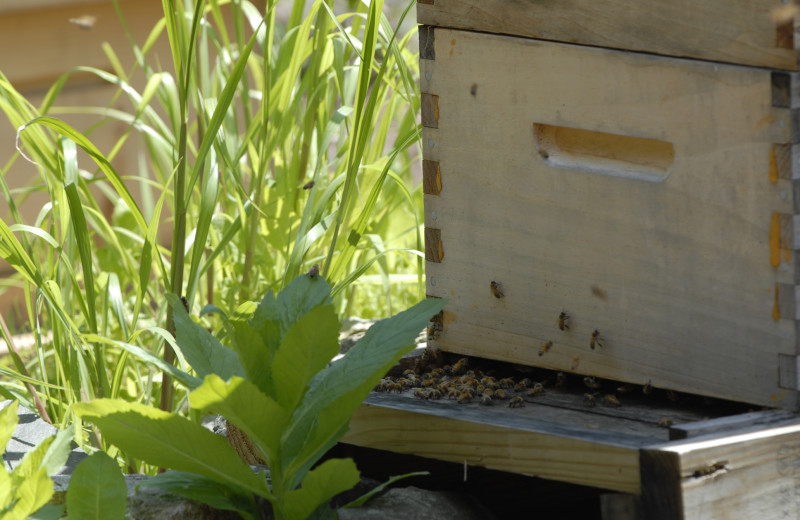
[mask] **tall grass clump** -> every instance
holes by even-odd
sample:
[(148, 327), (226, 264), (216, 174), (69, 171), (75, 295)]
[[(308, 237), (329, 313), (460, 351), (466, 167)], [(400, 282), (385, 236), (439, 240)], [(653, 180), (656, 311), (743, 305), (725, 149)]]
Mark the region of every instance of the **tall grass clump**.
[[(410, 178), (419, 138), (416, 56), (407, 48), (415, 29), (399, 35), (382, 14), (383, 0), (355, 5), (352, 13), (335, 13), (332, 0), (294, 1), (286, 21), (276, 19), (276, 0), (257, 5), (245, 0), (162, 0), (164, 15), (143, 44), (128, 38), (136, 61), (124, 67), (113, 48), (104, 46), (113, 72), (82, 66), (60, 77), (37, 107), (22, 96), (0, 71), (0, 108), (17, 134), (17, 154), (1, 161), (0, 191), (10, 210), (0, 223), (0, 256), (12, 265), (23, 291), (22, 323), (15, 326), (32, 331), (37, 347), (32, 360), (14, 353), (0, 391), (63, 426), (69, 421), (71, 404), (100, 397), (125, 399), (174, 411), (186, 404), (186, 388), (173, 395), (170, 366), (190, 370), (175, 344), (173, 312), (165, 295), (181, 295), (194, 315), (218, 309), (234, 314), (240, 305), (282, 288), (315, 263), (332, 286), (333, 301), (340, 314), (386, 315), (423, 297), (420, 221), (421, 193)], [(112, 104), (94, 107), (58, 106), (59, 95), (74, 72), (90, 73), (117, 88)], [(127, 129), (110, 150), (98, 150), (92, 139), (110, 121), (121, 122)], [(11, 190), (7, 180), (23, 160), (34, 164), (38, 175), (23, 192)], [(48, 199), (33, 222), (23, 219), (18, 206), (32, 192), (44, 193)], [(126, 147), (137, 148), (140, 172), (117, 171), (114, 159)], [(96, 124), (82, 131), (64, 121), (75, 114), (95, 116)], [(386, 313), (371, 309), (359, 292), (384, 297)], [(155, 47), (166, 38), (170, 55), (155, 55)], [(392, 289), (394, 277), (407, 281), (405, 290)], [(5, 321), (0, 320), (2, 337), (11, 341)], [(103, 210), (105, 199), (115, 208), (111, 214)], [(117, 5), (123, 29), (127, 31), (121, 7)], [(171, 241), (158, 239), (171, 231)]]

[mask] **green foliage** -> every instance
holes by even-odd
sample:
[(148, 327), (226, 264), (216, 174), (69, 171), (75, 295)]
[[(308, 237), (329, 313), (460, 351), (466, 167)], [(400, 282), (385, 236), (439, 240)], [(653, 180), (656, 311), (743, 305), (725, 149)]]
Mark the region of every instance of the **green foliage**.
[[(304, 0), (295, 0), (287, 22), (276, 19), (275, 1), (269, 0), (263, 13), (246, 0), (181, 2), (163, 0), (164, 16), (144, 43), (129, 40), (137, 62), (126, 70), (111, 47), (104, 47), (114, 72), (79, 66), (56, 81), (39, 107), (26, 100), (0, 72), (0, 110), (17, 133), (19, 154), (0, 162), (0, 193), (10, 209), (0, 222), (0, 255), (18, 271), (14, 284), (24, 287), (24, 327), (33, 331), (37, 345), (36, 358), (27, 364), (15, 356), (13, 368), (2, 367), (16, 382), (0, 381), (0, 393), (19, 398), (32, 409), (37, 401), (57, 426), (67, 425), (71, 404), (96, 397), (123, 398), (153, 404), (161, 392), (163, 409), (179, 410), (187, 397), (188, 366), (185, 359), (172, 357), (174, 321), (163, 294), (184, 295), (193, 310), (210, 303), (226, 307), (282, 288), (316, 262), (334, 283), (330, 304), (340, 313), (383, 317), (424, 297), (420, 226), (421, 188), (413, 183), (411, 171), (418, 158), (413, 148), (419, 137), (416, 57), (405, 46), (415, 31), (397, 35), (381, 12), (382, 1), (358, 4), (353, 13), (334, 13), (332, 0), (312, 2), (304, 18)], [(73, 73), (90, 74), (119, 88), (112, 102), (100, 107), (62, 107), (57, 102)], [(128, 128), (109, 151), (99, 149), (93, 138), (109, 120), (121, 122)], [(13, 191), (6, 182), (24, 156), (39, 175), (22, 191)], [(114, 159), (123, 148), (135, 146), (142, 166), (139, 173), (116, 171)], [(49, 199), (33, 223), (24, 220), (18, 208), (35, 192)], [(173, 60), (165, 69), (152, 54), (153, 42), (166, 35)], [(262, 353), (251, 352), (241, 374), (259, 386), (273, 384), (246, 372)], [(94, 126), (82, 129), (67, 122), (73, 114), (94, 116)], [(172, 365), (185, 376), (174, 402), (171, 397)], [(158, 243), (167, 222), (172, 224), (171, 247)], [(237, 344), (254, 332), (233, 324)], [(395, 277), (412, 278), (401, 292), (392, 288)], [(234, 367), (228, 356), (207, 361)], [(198, 373), (204, 371), (198, 357), (189, 361)], [(373, 302), (376, 291), (382, 297), (380, 310)], [(305, 374), (285, 374), (303, 380)]]
[[(429, 299), (391, 318), (377, 322), (347, 354), (337, 358), (339, 323), (331, 304), (330, 287), (322, 276), (300, 275), (276, 296), (270, 291), (248, 319), (238, 318), (229, 321), (231, 350), (189, 318), (179, 301), (174, 306), (177, 329), (177, 346), (187, 360), (196, 360), (203, 383), (189, 393), (189, 402), (194, 411), (220, 413), (248, 436), (270, 469), (270, 486), (263, 474), (256, 476), (225, 441), (192, 421), (142, 405), (104, 399), (74, 405), (75, 413), (97, 425), (105, 439), (136, 458), (182, 472), (159, 475), (151, 483), (181, 494), (236, 510), (250, 518), (255, 517), (252, 493), (271, 501), (277, 518), (305, 519), (337, 494), (356, 485), (360, 476), (352, 460), (331, 459), (314, 466), (346, 432), (351, 416), (380, 378), (414, 345), (414, 339), (432, 316), (443, 308), (445, 300)], [(253, 359), (260, 364), (250, 369)]]
[[(49, 502), (54, 490), (50, 476), (56, 473), (66, 462), (71, 448), (72, 432), (66, 431), (46, 439), (35, 448), (27, 453), (17, 467), (9, 474), (4, 465), (0, 465), (0, 520), (23, 520), (34, 514)], [(4, 450), (12, 436), (18, 423), (18, 402), (15, 401), (0, 411), (0, 446)]]
[(116, 462), (103, 452), (99, 451), (94, 453), (79, 463), (71, 476), (70, 483), (67, 493), (67, 511), (72, 518), (91, 520), (111, 520), (124, 518), (127, 505), (127, 487), (123, 476)]

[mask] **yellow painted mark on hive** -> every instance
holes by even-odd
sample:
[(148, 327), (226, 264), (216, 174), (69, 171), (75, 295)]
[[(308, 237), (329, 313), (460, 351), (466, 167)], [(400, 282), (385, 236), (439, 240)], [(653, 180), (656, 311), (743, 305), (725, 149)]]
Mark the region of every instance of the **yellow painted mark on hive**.
[(779, 288), (776, 282), (774, 292), (774, 305), (772, 313), (773, 318), (776, 322), (780, 320), (779, 297)]
[(451, 41), (451, 48), (449, 54), (451, 56), (452, 56), (454, 52), (454, 47), (456, 43), (456, 40), (454, 39), (452, 40)]
[(780, 222), (778, 212), (774, 210), (769, 233), (770, 255), (770, 263), (772, 266), (777, 268), (780, 264)]
[[(773, 144), (771, 148), (770, 157), (770, 166), (769, 179), (773, 184), (777, 183), (778, 179), (778, 173), (777, 162), (776, 158), (775, 145)], [(438, 113), (437, 118), (438, 120)]]
[[(440, 194), (442, 190), (442, 186), (441, 171), (440, 167), (437, 165), (436, 179), (437, 189), (437, 190)], [(438, 112), (438, 106), (437, 108), (437, 112)], [(438, 114), (437, 113), (437, 118), (438, 118)]]
[(442, 322), (445, 330), (447, 329), (447, 325), (457, 320), (457, 314), (449, 311), (445, 310), (442, 315)]
[(439, 260), (441, 262), (443, 260), (444, 256), (443, 244), (441, 240), (440, 240), (438, 244)]

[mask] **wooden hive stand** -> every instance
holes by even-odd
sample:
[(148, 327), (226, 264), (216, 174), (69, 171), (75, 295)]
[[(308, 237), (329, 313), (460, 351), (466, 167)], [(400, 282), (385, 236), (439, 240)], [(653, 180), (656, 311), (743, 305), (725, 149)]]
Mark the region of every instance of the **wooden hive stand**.
[[(549, 392), (512, 409), (374, 394), (356, 416), (346, 442), (592, 486), (621, 493), (606, 500), (610, 517), (677, 519), (800, 517), (800, 423), (797, 418), (800, 383), (800, 269), (798, 263), (800, 208), (800, 140), (797, 2), (772, 0), (566, 0), (558, 2), (513, 2), (501, 0), (419, 0), (427, 293), (449, 302), (436, 321), (431, 346), (453, 356), (469, 356), (605, 381), (622, 406), (585, 406), (583, 391)], [(725, 411), (623, 397), (614, 392), (617, 384), (744, 404), (744, 408)]]

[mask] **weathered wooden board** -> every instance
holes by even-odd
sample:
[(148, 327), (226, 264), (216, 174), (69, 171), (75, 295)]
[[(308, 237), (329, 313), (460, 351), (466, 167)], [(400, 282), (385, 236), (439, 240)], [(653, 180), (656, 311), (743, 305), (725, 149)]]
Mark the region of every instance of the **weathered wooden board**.
[[(797, 140), (793, 102), (793, 76), (763, 70), (437, 28), (421, 30), (421, 89), (435, 105), (423, 133), (423, 153), (431, 172), (436, 172), (438, 190), (426, 190), (427, 291), (432, 296), (449, 298), (436, 346), (444, 350), (596, 376), (792, 410), (797, 406), (797, 339), (795, 201), (791, 156)], [(556, 323), (562, 310), (569, 314), (568, 330), (561, 331)], [(498, 282), (503, 297), (494, 296), (490, 282)], [(594, 349), (589, 348), (594, 330), (600, 331)], [(540, 347), (553, 341), (546, 353)]]
[(795, 10), (777, 0), (672, 0), (640, 0), (635, 2), (620, 0), (561, 0), (557, 2), (490, 0), (421, 0), (418, 4), (418, 22), (428, 25), (503, 34), (667, 55), (791, 70), (797, 70)]
[(477, 404), (458, 405), (453, 401), (421, 401), (394, 395), (372, 394), (352, 418), (349, 431), (341, 441), (350, 444), (499, 470), (637, 494), (640, 490), (639, 467), (639, 449), (652, 441), (653, 437), (606, 431), (596, 426), (597, 416), (584, 414), (561, 414), (557, 423), (535, 418), (531, 412), (542, 408), (508, 409), (498, 405), (490, 410)]
[[(796, 518), (800, 513), (800, 496), (795, 491), (800, 484), (800, 417), (776, 410), (725, 417), (727, 427), (703, 425), (709, 421), (683, 425), (690, 431), (710, 433), (678, 441), (662, 440), (666, 430), (650, 427), (645, 413), (639, 430), (605, 421), (596, 408), (570, 409), (542, 404), (538, 397), (527, 401), (524, 408), (487, 407), (476, 404), (457, 404), (453, 401), (420, 401), (407, 395), (372, 393), (356, 413), (343, 442), (351, 444), (464, 464), (468, 476), (469, 466), (479, 466), (601, 488), (626, 493), (607, 497), (603, 505), (604, 517), (656, 520), (709, 520), (731, 518), (763, 519)], [(633, 421), (621, 414), (626, 406), (604, 410), (608, 417), (618, 414), (618, 422)], [(650, 414), (661, 415), (673, 413), (653, 403)], [(551, 391), (567, 401), (571, 392)], [(685, 409), (683, 415), (695, 415), (691, 409)]]
[(735, 518), (774, 520), (800, 517), (800, 496), (797, 492), (800, 487), (800, 424), (764, 430), (744, 434), (674, 442), (666, 446), (654, 447), (642, 451), (642, 502), (646, 518), (656, 520), (709, 520)]

